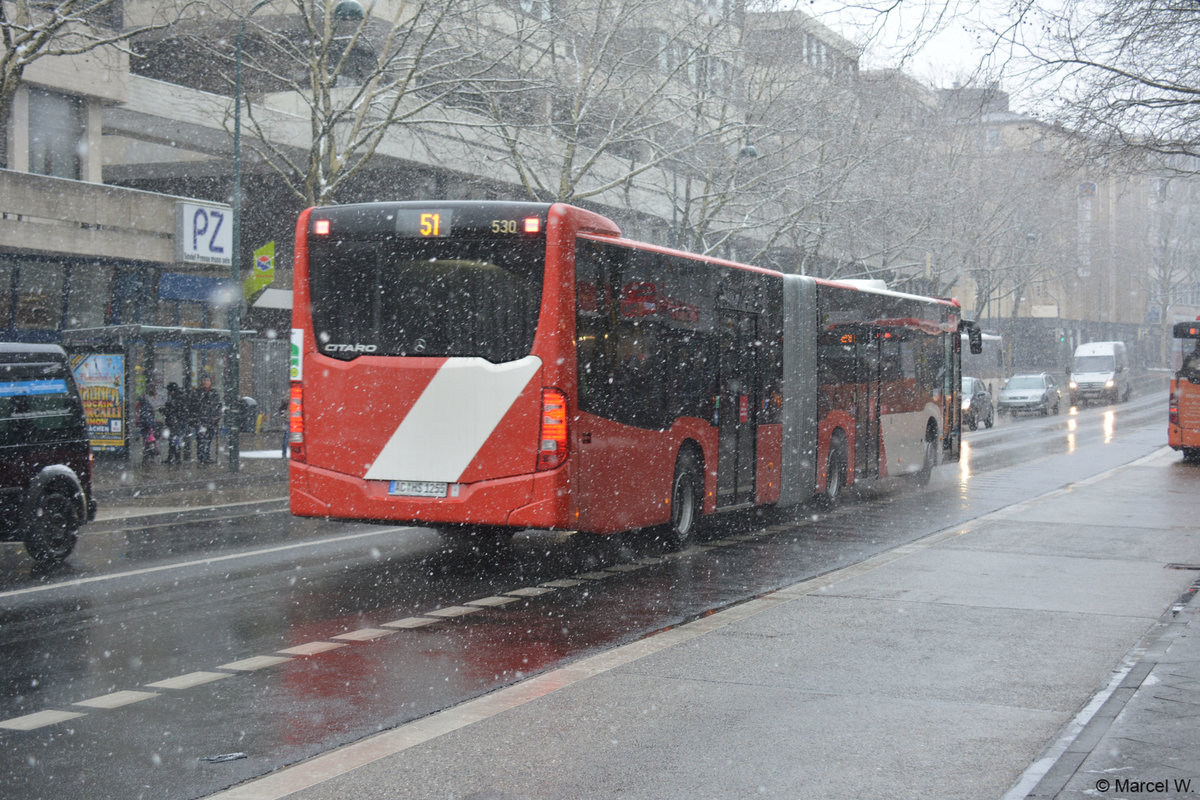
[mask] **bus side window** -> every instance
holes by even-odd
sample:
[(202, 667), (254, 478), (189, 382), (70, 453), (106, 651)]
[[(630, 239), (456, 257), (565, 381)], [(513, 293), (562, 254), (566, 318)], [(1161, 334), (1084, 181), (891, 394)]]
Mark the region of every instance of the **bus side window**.
[(1182, 377), (1186, 378), (1190, 383), (1200, 383), (1200, 339), (1197, 339), (1195, 346), (1190, 354), (1185, 356), (1183, 362), (1180, 372)]
[(576, 327), (579, 394), (578, 403), (582, 411), (604, 417), (612, 417), (612, 400), (615, 390), (612, 384), (615, 340), (612, 321), (613, 310), (607, 270), (598, 244), (580, 239), (576, 249)]

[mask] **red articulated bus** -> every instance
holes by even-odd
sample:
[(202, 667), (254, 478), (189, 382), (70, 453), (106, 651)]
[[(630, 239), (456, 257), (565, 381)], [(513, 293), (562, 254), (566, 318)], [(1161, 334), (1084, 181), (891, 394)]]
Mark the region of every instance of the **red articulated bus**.
[(1193, 322), (1181, 322), (1174, 325), (1173, 334), (1178, 343), (1177, 350), (1180, 366), (1170, 381), (1168, 443), (1173, 449), (1182, 451), (1185, 461), (1200, 461), (1200, 318)]
[(934, 464), (959, 458), (960, 422), (960, 310), (957, 303), (781, 273), (623, 239), (617, 225), (598, 214), (563, 204), (431, 200), (310, 208), (300, 215), (296, 234), (290, 430), (290, 508), (295, 515), (431, 524), (449, 536), (497, 536), (532, 527), (604, 534), (661, 525), (676, 546), (687, 543), (701, 514), (760, 505), (794, 505), (821, 495), (828, 501), (856, 482), (909, 474), (926, 481)]

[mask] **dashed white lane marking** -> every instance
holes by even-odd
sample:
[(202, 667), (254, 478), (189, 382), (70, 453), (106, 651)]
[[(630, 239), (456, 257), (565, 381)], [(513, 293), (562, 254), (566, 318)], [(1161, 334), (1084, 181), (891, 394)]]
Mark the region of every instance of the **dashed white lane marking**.
[(316, 641), (277, 651), (279, 653), (287, 655), (307, 656), (314, 655), (347, 646), (343, 643), (322, 641)]
[(466, 602), (463, 604), (469, 606), (490, 607), (498, 607), (512, 602), (516, 602), (519, 598), (510, 596), (492, 596)]
[(74, 705), (100, 709), (113, 709), (159, 696), (158, 692), (148, 692), (133, 690), (122, 690), (74, 703)]
[(224, 672), (195, 671), (177, 677), (146, 684), (145, 685), (152, 688), (157, 688), (179, 690), (191, 688), (229, 677), (233, 677), (233, 673)]
[[(399, 629), (415, 629), (446, 619), (468, 615), (487, 608), (503, 606), (520, 598), (530, 598), (550, 593), (559, 588), (569, 588), (639, 570), (646, 566), (663, 563), (669, 556), (643, 558), (535, 586), (524, 587), (479, 599), (384, 623), (378, 628), (365, 628), (329, 637), (332, 641), (313, 641), (277, 651), (281, 655), (259, 655), (220, 665), (223, 672), (197, 671), (147, 684), (148, 688), (175, 690), (188, 689), (233, 676), (237, 672), (247, 672), (268, 668), (292, 660), (292, 656), (311, 656), (340, 648), (351, 642), (368, 642), (393, 634)], [(40, 712), (0, 721), (0, 728), (15, 730), (32, 730), (82, 716), (82, 712), (46, 710)], [(78, 702), (72, 705), (103, 709), (111, 709), (159, 696), (157, 692), (126, 690)], [(75, 584), (158, 571), (162, 569), (186, 566), (181, 564), (75, 581)], [(240, 554), (193, 562), (205, 564), (246, 556)], [(262, 553), (292, 549), (300, 544), (256, 551)], [(343, 539), (357, 539), (363, 535), (351, 535)], [(19, 594), (24, 590), (5, 594)]]
[(0, 728), (23, 731), (29, 731), (84, 716), (87, 712), (75, 712), (56, 710), (45, 710), (6, 720), (0, 722)]
[(572, 578), (582, 580), (593, 581), (602, 580), (613, 577), (613, 573), (602, 571), (593, 571), (574, 575)]
[(340, 641), (357, 642), (371, 641), (386, 636), (393, 635), (397, 631), (378, 628), (364, 628), (331, 637), (332, 639)]
[(506, 592), (505, 594), (517, 597), (534, 597), (553, 592), (555, 589), (542, 586), (543, 587), (525, 587)]
[(255, 671), (277, 665), (292, 660), (291, 658), (282, 656), (256, 656), (221, 665), (217, 668), (222, 669), (240, 671)]
[(390, 622), (382, 623), (381, 627), (403, 629), (409, 629), (421, 627), (431, 624), (439, 620), (427, 617), (409, 617), (396, 620)]
[(461, 606), (450, 606), (425, 613), (429, 616), (444, 618), (451, 618), (479, 612), (483, 609), (479, 607)]

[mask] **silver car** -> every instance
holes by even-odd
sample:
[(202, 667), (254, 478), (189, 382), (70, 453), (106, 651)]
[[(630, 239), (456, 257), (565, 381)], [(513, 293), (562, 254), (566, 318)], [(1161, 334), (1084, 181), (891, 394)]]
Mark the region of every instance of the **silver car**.
[(1058, 414), (1062, 403), (1062, 393), (1055, 379), (1047, 373), (1016, 374), (1007, 380), (999, 394), (997, 409), (1000, 413), (1039, 413), (1043, 415)]

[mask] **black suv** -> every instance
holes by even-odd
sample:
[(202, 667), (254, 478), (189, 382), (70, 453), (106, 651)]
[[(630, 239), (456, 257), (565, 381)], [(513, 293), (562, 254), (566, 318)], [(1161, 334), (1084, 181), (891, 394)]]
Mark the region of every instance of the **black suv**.
[(60, 562), (73, 551), (80, 525), (95, 518), (96, 504), (92, 494), (92, 458), (82, 403), (64, 350), (58, 346), (0, 342), (0, 539), (23, 541), (29, 555), (44, 566)]

